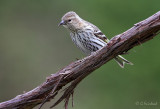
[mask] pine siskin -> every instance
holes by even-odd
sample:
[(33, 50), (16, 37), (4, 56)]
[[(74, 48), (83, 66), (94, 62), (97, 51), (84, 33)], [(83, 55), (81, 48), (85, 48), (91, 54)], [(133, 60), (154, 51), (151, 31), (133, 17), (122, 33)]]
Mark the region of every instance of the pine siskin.
[[(109, 41), (105, 35), (101, 32), (99, 28), (92, 24), (84, 20), (78, 16), (75, 12), (72, 11), (67, 13), (62, 17), (62, 20), (59, 25), (63, 25), (65, 28), (69, 29), (71, 38), (75, 45), (82, 51), (86, 54), (89, 55), (93, 52), (94, 52), (100, 49), (106, 45)], [(133, 64), (121, 56), (119, 55), (113, 59), (117, 60), (116, 61), (120, 66), (120, 67), (124, 68), (124, 64), (126, 63), (131, 65)]]

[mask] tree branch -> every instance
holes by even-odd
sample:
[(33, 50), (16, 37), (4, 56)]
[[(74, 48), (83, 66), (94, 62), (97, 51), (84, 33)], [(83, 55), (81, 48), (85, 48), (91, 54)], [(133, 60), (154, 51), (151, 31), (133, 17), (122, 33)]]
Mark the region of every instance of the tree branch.
[(78, 84), (82, 80), (92, 72), (100, 67), (104, 64), (112, 59), (116, 56), (120, 54), (122, 54), (126, 52), (132, 48), (145, 42), (151, 39), (158, 34), (158, 32), (160, 29), (160, 11), (148, 18), (136, 24), (131, 28), (125, 32), (116, 36), (111, 39), (107, 46), (104, 47), (100, 50), (89, 56), (84, 58), (84, 59), (73, 62), (61, 70), (56, 73), (51, 75), (52, 76), (47, 77), (46, 81), (39, 86), (32, 90), (23, 94), (19, 95), (12, 99), (4, 102), (0, 103), (0, 109), (30, 109), (34, 107), (39, 104), (44, 103), (52, 99), (57, 95), (61, 88), (69, 83), (71, 83), (64, 91), (63, 95), (58, 100), (52, 107), (56, 106), (58, 104), (63, 100), (65, 99), (65, 108), (67, 109), (68, 103), (70, 96), (74, 94), (73, 93), (75, 88)]

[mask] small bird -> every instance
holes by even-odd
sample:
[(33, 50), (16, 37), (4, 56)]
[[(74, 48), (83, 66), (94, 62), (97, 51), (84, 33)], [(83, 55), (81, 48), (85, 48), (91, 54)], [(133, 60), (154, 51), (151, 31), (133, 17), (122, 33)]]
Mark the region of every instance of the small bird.
[[(59, 26), (62, 25), (70, 31), (70, 35), (72, 40), (77, 47), (86, 54), (89, 55), (94, 52), (100, 49), (105, 46), (106, 46), (109, 41), (109, 39), (102, 33), (100, 29), (91, 23), (84, 20), (78, 16), (75, 12), (71, 11), (69, 12), (67, 12), (62, 18), (60, 24), (59, 22)], [(124, 65), (125, 63), (128, 64), (132, 65), (133, 64), (121, 56), (119, 55), (114, 58), (116, 61), (120, 66), (120, 67), (124, 68)]]

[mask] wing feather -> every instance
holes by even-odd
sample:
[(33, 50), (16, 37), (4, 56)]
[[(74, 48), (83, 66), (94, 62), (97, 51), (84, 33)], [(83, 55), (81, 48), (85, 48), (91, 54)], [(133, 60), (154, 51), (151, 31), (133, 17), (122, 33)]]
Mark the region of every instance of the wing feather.
[(107, 43), (109, 42), (109, 39), (99, 30), (100, 31), (95, 31), (94, 34), (95, 36), (104, 41)]

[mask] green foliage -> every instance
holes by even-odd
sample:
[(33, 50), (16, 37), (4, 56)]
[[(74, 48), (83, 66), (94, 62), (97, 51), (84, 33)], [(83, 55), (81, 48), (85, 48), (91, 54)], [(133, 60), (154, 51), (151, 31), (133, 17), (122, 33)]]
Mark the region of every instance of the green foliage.
[[(96, 25), (105, 33), (108, 38), (110, 38), (125, 31), (138, 22), (146, 18), (159, 11), (160, 0), (155, 0), (149, 1), (143, 0), (139, 1), (139, 0), (130, 1), (124, 0), (119, 1), (115, 0), (51, 0), (29, 0), (25, 1), (17, 0), (12, 1), (6, 0), (1, 0), (0, 3), (0, 54), (0, 84), (1, 88), (0, 93), (0, 102), (10, 99), (23, 92), (31, 90), (44, 81), (46, 77), (60, 69), (78, 58), (84, 57), (81, 51), (78, 50), (72, 42), (66, 29), (57, 26), (62, 16), (68, 11), (74, 10), (84, 19)], [(157, 36), (152, 40), (131, 50), (129, 55), (123, 56), (135, 64), (132, 66), (126, 65), (124, 69), (121, 69), (115, 61), (111, 61), (97, 70), (83, 81), (75, 91), (75, 105), (74, 109), (133, 109), (143, 108), (154, 109), (160, 107), (159, 103), (156, 106), (135, 104), (137, 103), (160, 102), (159, 98), (160, 96), (160, 89), (159, 85), (160, 81), (160, 67), (159, 69), (160, 62), (159, 58), (160, 52), (159, 48), (160, 44), (160, 40)], [(58, 109), (64, 107), (60, 106), (57, 106)]]

